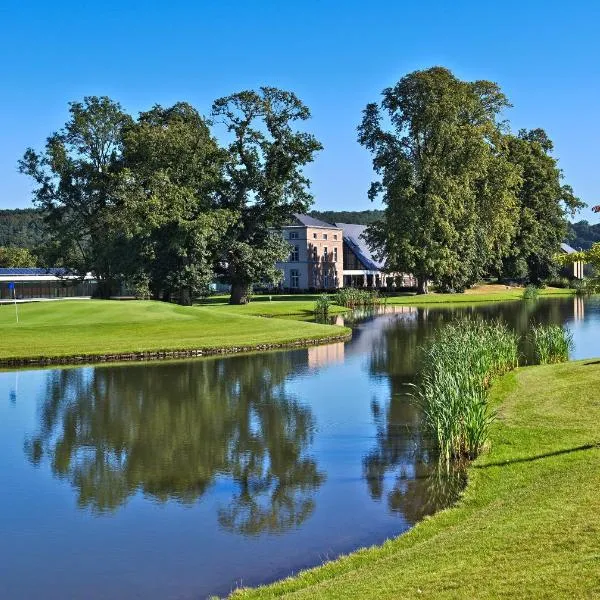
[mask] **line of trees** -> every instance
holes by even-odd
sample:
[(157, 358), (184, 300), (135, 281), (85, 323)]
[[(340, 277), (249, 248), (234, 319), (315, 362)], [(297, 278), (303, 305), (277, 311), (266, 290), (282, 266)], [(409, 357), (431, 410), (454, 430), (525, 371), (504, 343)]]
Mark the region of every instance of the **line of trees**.
[[(265, 86), (257, 91), (244, 91), (214, 101), (209, 120), (183, 101), (166, 108), (158, 105), (134, 118), (108, 97), (91, 97), (70, 104), (70, 118), (62, 129), (50, 136), (42, 153), (29, 148), (19, 163), (20, 171), (35, 180), (34, 202), (46, 222), (42, 262), (71, 268), (78, 273), (92, 272), (99, 279), (101, 296), (109, 297), (123, 281), (139, 296), (190, 304), (194, 296), (204, 294), (216, 278), (231, 283), (231, 303), (246, 303), (253, 283), (277, 283), (282, 276), (275, 265), (288, 257), (289, 246), (276, 232), (293, 214), (306, 212), (313, 201), (303, 169), (322, 147), (314, 136), (297, 128), (297, 124), (310, 118), (309, 110), (293, 93)], [(487, 81), (461, 81), (445, 68), (436, 67), (407, 74), (393, 87), (384, 89), (381, 102), (366, 105), (358, 132), (358, 141), (373, 154), (373, 168), (378, 177), (369, 190), (370, 199), (381, 198), (386, 209), (364, 213), (370, 246), (385, 260), (388, 271), (414, 273), (423, 294), (431, 281), (444, 291), (461, 291), (487, 275), (539, 283), (556, 273), (555, 254), (568, 233), (567, 215), (584, 205), (563, 181), (548, 135), (540, 128), (512, 133), (502, 116), (509, 103), (497, 84)]]
[[(309, 109), (292, 93), (265, 86), (257, 91), (244, 91), (214, 101), (209, 121), (189, 104), (181, 102), (167, 108), (158, 105), (134, 118), (108, 97), (90, 97), (70, 104), (70, 118), (62, 129), (50, 136), (42, 153), (27, 149), (18, 169), (35, 180), (34, 203), (43, 213), (49, 237), (43, 252), (47, 263), (66, 266), (79, 273), (91, 272), (98, 278), (101, 296), (109, 297), (124, 280), (139, 295), (189, 304), (194, 296), (205, 293), (217, 275), (231, 283), (231, 303), (246, 303), (253, 282), (277, 282), (281, 276), (274, 263), (286, 259), (290, 247), (273, 231), (282, 226), (293, 212), (306, 212), (312, 200), (303, 168), (322, 147), (313, 135), (296, 129), (296, 123), (310, 118)], [(223, 127), (225, 143), (220, 145), (210, 128)]]
[(462, 291), (485, 275), (495, 275), (538, 283), (555, 273), (555, 256), (568, 231), (567, 216), (584, 205), (562, 181), (562, 174), (552, 153), (552, 142), (542, 129), (522, 130), (513, 135), (501, 115), (510, 103), (497, 84), (487, 81), (462, 82), (445, 68), (436, 67), (407, 74), (393, 87), (384, 89), (382, 102), (366, 105), (358, 132), (358, 141), (372, 153), (374, 170), (379, 177), (370, 187), (370, 199), (381, 197), (385, 205), (384, 217), (368, 229), (370, 243), (392, 271), (411, 272), (417, 277), (420, 293), (426, 293), (430, 281), (445, 291)]

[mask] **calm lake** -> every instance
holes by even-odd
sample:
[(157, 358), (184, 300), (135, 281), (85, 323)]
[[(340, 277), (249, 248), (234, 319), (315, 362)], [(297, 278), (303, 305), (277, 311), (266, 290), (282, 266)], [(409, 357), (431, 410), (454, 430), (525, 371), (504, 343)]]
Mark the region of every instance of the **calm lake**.
[(600, 355), (600, 301), (570, 298), (455, 308), (396, 308), (396, 312), (353, 320), (354, 334), (352, 341), (313, 348), (213, 359), (1, 372), (0, 381), (0, 597), (14, 599), (205, 598), (213, 594), (224, 596), (235, 587), (272, 581), (361, 547), (398, 535), (426, 515), (455, 500), (465, 479), (459, 471), (444, 479), (419, 430), (419, 416), (407, 395), (415, 375), (417, 349), (436, 328), (466, 312), (503, 319), (522, 333), (533, 323), (564, 323), (574, 332), (574, 359)]

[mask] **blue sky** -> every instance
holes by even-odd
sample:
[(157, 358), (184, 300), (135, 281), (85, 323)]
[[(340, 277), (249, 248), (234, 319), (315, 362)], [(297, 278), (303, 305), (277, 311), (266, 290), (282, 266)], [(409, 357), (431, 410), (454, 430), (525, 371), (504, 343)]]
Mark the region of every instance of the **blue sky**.
[[(550, 134), (567, 181), (588, 204), (600, 203), (597, 141), (600, 137), (598, 102), (600, 95), (600, 3), (585, 0), (572, 3), (534, 0), (514, 2), (452, 1), (442, 2), (362, 1), (209, 0), (158, 2), (149, 1), (55, 2), (4, 0), (0, 6), (0, 208), (30, 206), (30, 182), (16, 171), (16, 162), (28, 145), (40, 149), (47, 135), (61, 126), (67, 118), (67, 102), (89, 95), (109, 95), (134, 114), (156, 103), (167, 105), (184, 99), (207, 115), (213, 99), (240, 90), (269, 84), (295, 91), (312, 110), (313, 117), (307, 126), (326, 147), (309, 168), (316, 208), (358, 210), (376, 207), (365, 197), (372, 175), (369, 154), (356, 143), (356, 128), (366, 102), (377, 100), (382, 89), (412, 70), (437, 65), (447, 66), (463, 79), (488, 79), (498, 82), (515, 107), (507, 113), (514, 129), (542, 127)], [(586, 209), (579, 218), (599, 219)]]

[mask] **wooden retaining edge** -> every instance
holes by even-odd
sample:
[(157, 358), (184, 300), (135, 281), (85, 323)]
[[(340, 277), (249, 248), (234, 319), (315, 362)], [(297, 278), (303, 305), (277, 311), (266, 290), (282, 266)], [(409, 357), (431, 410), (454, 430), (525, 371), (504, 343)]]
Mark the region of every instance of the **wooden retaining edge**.
[(146, 361), (196, 357), (222, 355), (290, 348), (291, 349), (347, 341), (352, 338), (352, 332), (323, 338), (297, 340), (292, 342), (272, 343), (243, 346), (236, 346), (221, 348), (180, 349), (130, 352), (122, 353), (59, 356), (55, 357), (38, 357), (8, 358), (0, 359), (0, 366), (5, 367), (63, 365), (113, 362)]

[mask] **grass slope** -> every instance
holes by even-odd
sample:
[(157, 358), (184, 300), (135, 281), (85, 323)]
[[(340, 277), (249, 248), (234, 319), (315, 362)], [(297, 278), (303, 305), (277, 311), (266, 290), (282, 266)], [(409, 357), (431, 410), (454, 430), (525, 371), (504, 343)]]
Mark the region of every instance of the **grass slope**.
[(406, 534), (379, 547), (363, 550), (269, 587), (237, 592), (243, 599), (290, 598), (372, 599), (423, 598), (445, 599), (454, 598), (600, 598), (600, 361), (581, 361), (573, 363), (526, 368), (506, 375), (492, 388), (493, 397), (500, 407), (499, 418), (493, 427), (491, 451), (479, 458), (469, 470), (469, 484), (460, 503), (422, 522)]
[[(209, 306), (241, 314), (260, 316), (310, 315), (314, 314), (314, 306), (319, 294), (299, 294), (295, 295), (260, 295), (254, 296), (249, 304), (241, 306), (228, 306), (228, 296), (215, 296), (200, 302), (200, 306)], [(389, 305), (399, 305), (422, 306), (434, 304), (447, 304), (489, 302), (515, 300), (522, 300), (523, 288), (511, 288), (507, 290), (505, 286), (489, 285), (483, 285), (459, 294), (440, 294), (434, 293), (423, 295), (408, 294), (388, 297), (384, 301)], [(576, 290), (553, 288), (546, 288), (539, 291), (539, 297), (548, 297), (573, 296)], [(343, 307), (333, 304), (336, 294), (330, 294), (332, 301), (329, 314), (338, 314), (348, 310)]]
[(15, 323), (15, 308), (11, 305), (0, 305), (0, 360), (34, 357), (56, 357), (122, 353), (154, 350), (213, 349), (289, 343), (302, 340), (321, 339), (350, 332), (339, 327), (294, 321), (267, 319), (226, 310), (215, 310), (210, 307), (187, 307), (151, 301), (86, 301), (82, 300), (33, 303), (18, 305), (20, 323)]
[[(387, 299), (388, 304), (403, 304), (417, 306), (446, 303), (452, 304), (459, 303), (491, 302), (500, 301), (518, 300), (522, 299), (524, 289), (520, 288), (514, 288), (506, 289), (505, 286), (487, 285), (484, 285), (468, 290), (464, 293), (450, 294), (443, 294), (433, 293), (418, 296), (412, 295), (396, 296)], [(539, 289), (539, 297), (549, 297), (572, 296), (576, 293), (574, 289), (552, 288)]]

